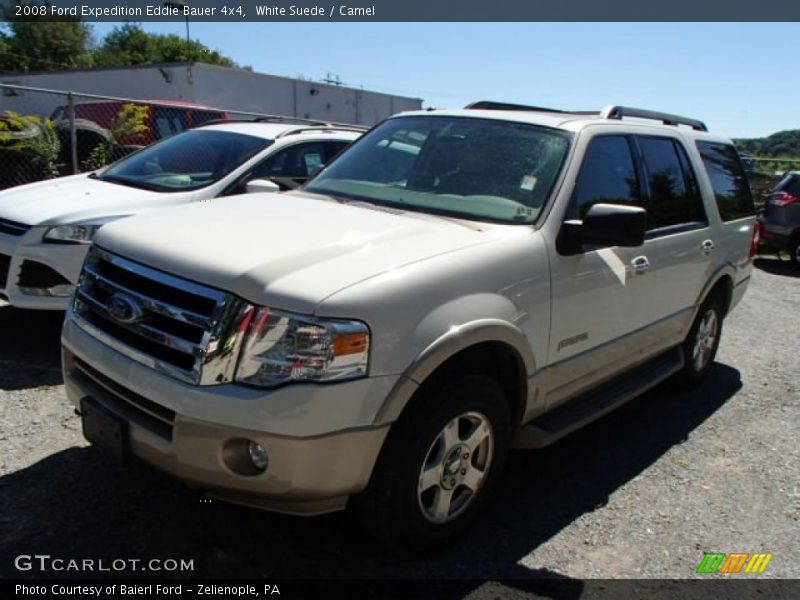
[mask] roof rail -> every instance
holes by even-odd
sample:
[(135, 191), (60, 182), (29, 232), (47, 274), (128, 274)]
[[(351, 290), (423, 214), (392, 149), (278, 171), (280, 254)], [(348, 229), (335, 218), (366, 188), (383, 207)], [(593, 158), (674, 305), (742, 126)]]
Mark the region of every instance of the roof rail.
[(660, 121), (666, 125), (686, 125), (697, 131), (708, 131), (707, 127), (702, 121), (672, 114), (630, 107), (614, 105), (609, 105), (600, 112), (600, 118), (607, 119), (615, 119), (620, 120), (625, 117), (630, 117), (648, 119)]
[(483, 100), (485, 101), (478, 101), (468, 104), (464, 109), (489, 110), (524, 111), (541, 112), (572, 115), (585, 115), (596, 114), (596, 111), (567, 111), (558, 109), (528, 105), (525, 105)]
[(465, 109), (488, 110), (526, 111), (562, 113), (565, 111), (557, 109), (542, 107), (500, 102), (482, 100), (470, 103), (464, 107)]
[(328, 124), (326, 125), (317, 125), (301, 126), (283, 131), (275, 136), (276, 139), (308, 131), (328, 132), (341, 131), (349, 131), (362, 133), (368, 130), (368, 127), (354, 125), (344, 126)]
[[(599, 112), (599, 117), (603, 119), (616, 119), (620, 120), (625, 117), (630, 117), (657, 120), (666, 125), (686, 125), (700, 131), (709, 131), (702, 121), (667, 113), (616, 105), (609, 105)], [(542, 112), (569, 115), (598, 115), (598, 111), (571, 111), (535, 106), (489, 101), (478, 101), (466, 105), (465, 109), (520, 111)]]
[[(291, 124), (293, 123), (304, 124), (304, 126), (315, 126), (339, 128), (362, 127), (357, 125), (348, 124), (294, 117), (275, 115), (266, 115), (262, 116), (254, 115), (249, 115), (245, 118), (211, 119), (195, 126), (198, 127), (209, 125), (238, 123), (239, 122), (249, 123), (256, 122), (281, 123)], [(362, 128), (366, 130), (367, 126)]]

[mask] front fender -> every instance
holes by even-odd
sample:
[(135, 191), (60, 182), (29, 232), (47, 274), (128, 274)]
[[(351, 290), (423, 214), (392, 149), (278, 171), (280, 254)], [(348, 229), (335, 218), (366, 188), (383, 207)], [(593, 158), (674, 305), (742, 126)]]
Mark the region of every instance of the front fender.
[[(416, 328), (412, 337), (424, 336), (430, 340), (410, 363), (376, 414), (375, 424), (380, 425), (395, 421), (418, 388), (426, 379), (451, 357), (459, 352), (482, 342), (497, 342), (505, 344), (516, 352), (523, 365), (528, 376), (535, 371), (536, 361), (530, 344), (522, 331), (511, 319), (522, 317), (505, 297), (484, 295), (480, 298), (472, 297), (451, 302), (431, 312)], [(476, 310), (476, 306), (486, 309), (487, 305), (501, 304), (506, 310), (511, 309), (507, 318), (473, 318), (454, 320), (453, 316), (467, 306), (472, 311), (488, 314), (486, 310)], [(431, 335), (431, 331), (436, 331), (437, 335)], [(444, 322), (452, 324), (443, 327)]]

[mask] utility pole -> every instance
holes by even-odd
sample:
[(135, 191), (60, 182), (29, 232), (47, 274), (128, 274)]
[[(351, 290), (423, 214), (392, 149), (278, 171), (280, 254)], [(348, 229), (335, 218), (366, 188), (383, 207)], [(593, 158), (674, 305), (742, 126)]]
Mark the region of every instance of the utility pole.
[[(183, 12), (185, 7), (187, 6), (187, 0), (167, 0), (163, 5), (170, 8), (175, 8)], [(186, 34), (187, 50), (190, 42), (189, 19), (188, 13), (186, 13), (186, 17), (185, 21), (186, 25)]]

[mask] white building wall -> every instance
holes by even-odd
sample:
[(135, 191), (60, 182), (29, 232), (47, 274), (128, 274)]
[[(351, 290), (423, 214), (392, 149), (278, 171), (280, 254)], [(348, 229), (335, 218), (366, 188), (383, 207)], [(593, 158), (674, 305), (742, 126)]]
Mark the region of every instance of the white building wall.
[[(0, 76), (0, 82), (35, 87), (143, 100), (176, 100), (194, 102), (228, 110), (282, 115), (331, 121), (372, 125), (397, 112), (420, 109), (422, 103), (420, 99), (386, 94), (351, 88), (202, 64), (169, 64), (169, 65), (28, 74), (9, 74)], [(49, 116), (55, 108), (66, 103), (65, 97), (24, 91), (10, 96), (5, 89), (0, 97), (0, 110), (12, 110), (22, 113)]]

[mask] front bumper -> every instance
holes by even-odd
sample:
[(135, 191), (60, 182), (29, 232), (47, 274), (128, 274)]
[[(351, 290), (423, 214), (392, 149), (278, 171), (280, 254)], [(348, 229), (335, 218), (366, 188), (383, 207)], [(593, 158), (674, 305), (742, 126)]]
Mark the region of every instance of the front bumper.
[(43, 243), (42, 238), (47, 228), (35, 227), (20, 236), (16, 236), (0, 233), (0, 260), (8, 273), (0, 273), (0, 296), (4, 297), (14, 306), (27, 309), (62, 310), (67, 308), (89, 246), (80, 244), (63, 244)]
[[(63, 369), (67, 397), (77, 406), (88, 396), (128, 423), (130, 450), (134, 456), (220, 499), (285, 513), (311, 515), (343, 509), (349, 496), (365, 489), (390, 426), (372, 426), (375, 412), (397, 378), (371, 378), (329, 385), (297, 385), (271, 390), (256, 390), (236, 385), (194, 386), (174, 380), (130, 360), (107, 347), (67, 320), (64, 331)], [(261, 474), (244, 473), (238, 466), (245, 457), (238, 455), (241, 440), (252, 440), (264, 446), (269, 457), (269, 467)]]

